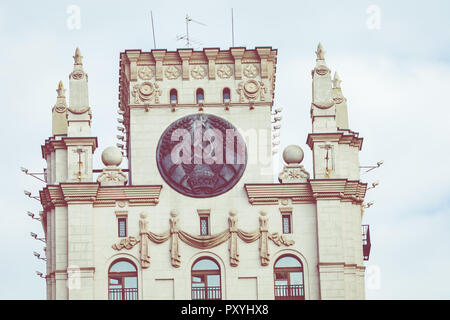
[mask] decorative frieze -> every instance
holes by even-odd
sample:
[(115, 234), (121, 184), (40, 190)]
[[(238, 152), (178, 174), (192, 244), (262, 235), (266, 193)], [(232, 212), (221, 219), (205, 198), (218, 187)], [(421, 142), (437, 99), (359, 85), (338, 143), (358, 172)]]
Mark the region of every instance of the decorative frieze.
[(228, 241), (229, 260), (231, 267), (238, 267), (239, 261), (238, 238), (247, 243), (251, 243), (255, 241), (259, 240), (260, 262), (262, 266), (267, 266), (270, 262), (270, 257), (268, 240), (270, 240), (276, 245), (292, 246), (295, 242), (276, 232), (271, 234), (268, 229), (268, 217), (265, 211), (260, 211), (259, 224), (259, 229), (253, 232), (247, 232), (242, 230), (237, 227), (238, 220), (236, 211), (230, 210), (228, 221), (229, 228), (217, 234), (208, 236), (196, 236), (183, 231), (179, 226), (178, 211), (172, 210), (170, 214), (169, 223), (169, 230), (161, 234), (157, 234), (150, 231), (146, 213), (141, 213), (139, 224), (139, 240), (136, 236), (131, 236), (117, 243), (112, 245), (113, 249), (119, 251), (123, 249), (131, 249), (139, 243), (140, 247), (139, 251), (141, 264), (142, 268), (149, 268), (151, 259), (149, 247), (149, 241), (158, 244), (163, 243), (170, 239), (170, 249), (171, 263), (173, 267), (177, 268), (181, 266), (181, 255), (178, 244), (178, 239), (192, 247), (199, 249), (209, 249), (220, 245)]

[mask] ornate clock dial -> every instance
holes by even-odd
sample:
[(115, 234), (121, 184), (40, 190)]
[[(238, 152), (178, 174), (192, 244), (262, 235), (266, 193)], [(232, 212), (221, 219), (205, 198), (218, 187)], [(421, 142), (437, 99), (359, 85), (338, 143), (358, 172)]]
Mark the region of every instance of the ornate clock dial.
[(247, 161), (247, 154), (245, 142), (235, 127), (227, 121), (214, 115), (201, 113), (186, 116), (172, 123), (163, 133), (158, 143), (156, 159), (159, 171), (164, 180), (175, 190), (184, 195), (198, 198), (213, 197), (224, 193), (231, 189), (239, 180), (243, 174)]

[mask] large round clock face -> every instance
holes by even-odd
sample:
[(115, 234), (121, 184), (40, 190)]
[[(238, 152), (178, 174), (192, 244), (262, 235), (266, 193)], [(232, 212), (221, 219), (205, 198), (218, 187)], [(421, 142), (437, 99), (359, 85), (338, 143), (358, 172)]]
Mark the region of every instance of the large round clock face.
[(247, 161), (247, 154), (245, 142), (235, 127), (227, 121), (214, 115), (201, 113), (186, 116), (172, 123), (163, 133), (158, 143), (156, 156), (158, 168), (163, 179), (174, 189), (181, 194), (192, 197), (202, 198), (220, 195), (231, 189), (239, 180), (243, 174)]

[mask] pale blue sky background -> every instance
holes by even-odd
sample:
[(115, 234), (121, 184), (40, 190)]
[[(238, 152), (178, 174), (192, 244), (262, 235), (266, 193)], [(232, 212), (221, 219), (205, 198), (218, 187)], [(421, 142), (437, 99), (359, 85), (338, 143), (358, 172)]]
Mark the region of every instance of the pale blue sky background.
[[(0, 96), (2, 151), (2, 183), (0, 187), (0, 241), (2, 248), (0, 259), (0, 299), (45, 299), (45, 281), (37, 277), (34, 270), (45, 271), (45, 264), (34, 257), (32, 251), (42, 252), (42, 244), (29, 236), (30, 231), (43, 235), (41, 224), (26, 217), (26, 211), (39, 212), (39, 202), (22, 195), (25, 188), (36, 194), (43, 185), (20, 173), (20, 165), (39, 172), (44, 167), (40, 147), (51, 132), (51, 109), (55, 102), (57, 82), (62, 79), (68, 88), (68, 76), (72, 69), (74, 51), (78, 45), (84, 57), (85, 70), (89, 73), (89, 89), (94, 118), (93, 134), (98, 136), (100, 147), (96, 154), (96, 167), (100, 167), (100, 150), (115, 143), (117, 109), (119, 53), (126, 49), (142, 49), (147, 51), (153, 48), (150, 18), (150, 9), (154, 13), (157, 47), (172, 50), (184, 46), (184, 41), (176, 41), (176, 36), (185, 33), (184, 17), (187, 13), (208, 26), (190, 25), (191, 36), (201, 41), (204, 47), (228, 48), (231, 44), (231, 7), (235, 14), (235, 46), (271, 46), (278, 49), (275, 106), (284, 107), (280, 151), (288, 144), (299, 144), (305, 151), (304, 167), (312, 171), (310, 151), (305, 142), (311, 127), (309, 112), (311, 97), (311, 71), (315, 62), (314, 52), (319, 41), (324, 45), (328, 67), (340, 73), (344, 95), (348, 98), (350, 128), (365, 138), (360, 157), (362, 165), (375, 164), (379, 159), (386, 162), (381, 168), (362, 177), (368, 182), (380, 180), (380, 186), (367, 192), (366, 200), (375, 200), (375, 205), (366, 211), (364, 222), (371, 225), (372, 251), (368, 266), (379, 271), (380, 286), (372, 285), (367, 291), (368, 299), (450, 299), (450, 237), (448, 232), (450, 225), (450, 105), (449, 101), (450, 83), (450, 1), (204, 1), (74, 1), (2, 1), (0, 5)], [(77, 5), (81, 10), (81, 29), (72, 31), (67, 26), (67, 7)], [(375, 4), (381, 12), (380, 30), (370, 30), (366, 23), (370, 16), (365, 10)]]

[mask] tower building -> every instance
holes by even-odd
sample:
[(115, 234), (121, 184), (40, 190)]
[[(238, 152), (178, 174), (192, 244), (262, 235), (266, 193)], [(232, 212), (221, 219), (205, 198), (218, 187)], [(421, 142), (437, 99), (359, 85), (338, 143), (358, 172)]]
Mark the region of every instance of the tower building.
[(88, 74), (84, 71), (81, 51), (76, 48), (73, 71), (69, 76), (69, 102), (62, 82), (58, 84), (56, 104), (52, 110), (52, 134), (42, 146), (42, 155), (47, 164), (47, 185), (40, 191), (43, 223), (47, 245), (47, 299), (189, 299), (198, 300), (239, 299), (364, 299), (364, 262), (362, 231), (363, 203), (367, 185), (359, 179), (359, 155), (363, 139), (349, 129), (347, 105), (337, 72), (332, 79), (323, 47), (319, 44), (312, 76), (311, 132), (305, 140), (313, 155), (313, 172), (307, 172), (302, 164), (304, 152), (300, 146), (290, 145), (283, 152), (284, 165), (276, 183), (273, 174), (273, 146), (280, 111), (274, 108), (277, 50), (269, 47), (217, 49), (208, 47), (200, 51), (190, 49), (141, 51), (128, 49), (120, 54), (119, 105), (119, 147), (102, 146), (103, 169), (93, 169), (93, 155), (99, 144), (91, 132), (91, 121), (95, 121), (95, 106), (89, 105)]

